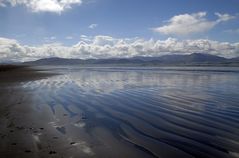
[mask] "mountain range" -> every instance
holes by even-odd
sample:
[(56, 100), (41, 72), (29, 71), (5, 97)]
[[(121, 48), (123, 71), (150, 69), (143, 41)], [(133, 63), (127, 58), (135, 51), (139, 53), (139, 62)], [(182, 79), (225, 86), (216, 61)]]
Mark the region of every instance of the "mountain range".
[(108, 64), (131, 65), (145, 65), (166, 66), (177, 65), (181, 65), (210, 66), (216, 65), (229, 66), (239, 66), (239, 57), (235, 58), (228, 59), (226, 58), (208, 54), (202, 53), (192, 53), (194, 54), (184, 55), (166, 55), (158, 57), (146, 57), (138, 56), (130, 58), (121, 58), (99, 59), (70, 59), (54, 57), (50, 58), (46, 58), (34, 61), (26, 62), (22, 64), (33, 65), (78, 65), (97, 64), (103, 65)]

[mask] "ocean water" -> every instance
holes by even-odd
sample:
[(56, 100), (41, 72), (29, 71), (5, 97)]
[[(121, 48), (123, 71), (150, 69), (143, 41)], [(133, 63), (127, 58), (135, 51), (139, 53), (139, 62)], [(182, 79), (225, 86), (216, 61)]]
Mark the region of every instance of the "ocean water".
[[(26, 91), (31, 92), (33, 106), (40, 111), (46, 106), (49, 110), (48, 115), (52, 115), (54, 120), (46, 123), (67, 140), (72, 138), (85, 155), (91, 157), (155, 157), (172, 158), (176, 157), (219, 158), (239, 157), (239, 68), (209, 68), (203, 67), (179, 68), (175, 67), (159, 68), (95, 67), (82, 68), (75, 66), (63, 66), (59, 67), (42, 67), (46, 70), (59, 73), (58, 75), (35, 81), (25, 82), (21, 84), (22, 88)], [(69, 117), (66, 122), (62, 115)]]

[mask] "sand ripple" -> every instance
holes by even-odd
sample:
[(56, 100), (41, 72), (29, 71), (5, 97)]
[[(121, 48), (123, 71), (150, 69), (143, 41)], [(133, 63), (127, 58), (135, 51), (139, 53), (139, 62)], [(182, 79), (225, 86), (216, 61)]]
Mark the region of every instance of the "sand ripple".
[[(44, 103), (38, 103), (50, 106), (53, 114), (56, 114), (56, 108), (60, 106), (64, 109), (69, 117), (82, 117), (82, 122), (72, 122), (71, 124), (77, 128), (83, 128), (89, 132), (94, 131), (94, 128), (104, 128), (111, 132), (120, 141), (133, 145), (136, 150), (142, 151), (153, 157), (180, 157), (221, 158), (238, 157), (239, 145), (239, 82), (239, 73), (228, 71), (189, 71), (166, 70), (118, 69), (105, 69), (90, 68), (88, 69), (69, 69), (61, 75), (42, 80), (26, 83), (22, 86), (27, 90), (32, 91), (33, 95)], [(75, 143), (85, 152), (93, 155), (93, 150), (85, 145), (84, 141)], [(92, 140), (97, 139), (97, 136), (92, 136)], [(71, 107), (78, 109), (77, 111)]]

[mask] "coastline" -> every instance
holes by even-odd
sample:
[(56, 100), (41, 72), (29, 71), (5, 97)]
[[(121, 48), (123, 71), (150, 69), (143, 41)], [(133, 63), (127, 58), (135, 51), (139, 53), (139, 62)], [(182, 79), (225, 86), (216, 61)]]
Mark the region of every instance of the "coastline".
[(34, 69), (33, 67), (24, 65), (0, 65), (0, 82), (1, 84), (6, 83), (13, 83), (27, 81), (42, 79), (53, 75), (57, 75), (57, 74), (50, 72), (45, 71), (38, 69)]

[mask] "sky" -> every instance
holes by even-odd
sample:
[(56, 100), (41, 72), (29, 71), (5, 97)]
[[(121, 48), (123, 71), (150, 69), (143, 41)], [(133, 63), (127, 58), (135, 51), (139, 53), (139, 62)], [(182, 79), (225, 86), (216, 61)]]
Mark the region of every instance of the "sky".
[(78, 58), (84, 59), (91, 58), (124, 58), (136, 56), (159, 56), (167, 54), (177, 54), (206, 53), (230, 58), (239, 56), (239, 0), (135, 0), (0, 0), (0, 61), (26, 61), (49, 57)]

